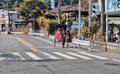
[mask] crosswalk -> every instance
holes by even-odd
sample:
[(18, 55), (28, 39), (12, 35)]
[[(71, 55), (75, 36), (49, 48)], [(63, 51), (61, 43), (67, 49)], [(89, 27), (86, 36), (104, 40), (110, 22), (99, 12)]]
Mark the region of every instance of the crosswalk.
[[(35, 52), (29, 52), (31, 51), (27, 52), (22, 52), (22, 54), (17, 52), (13, 52), (9, 53), (13, 56), (3, 56), (1, 55), (5, 53), (0, 53), (0, 61), (3, 60), (39, 60), (50, 59), (54, 59), (52, 60), (56, 59), (63, 60), (61, 59), (71, 60), (75, 60), (79, 59), (90, 60), (98, 59), (103, 60), (108, 60), (109, 58), (104, 57), (96, 55), (90, 54), (86, 52), (43, 52), (40, 54), (39, 54)], [(27, 58), (28, 57), (30, 58)]]

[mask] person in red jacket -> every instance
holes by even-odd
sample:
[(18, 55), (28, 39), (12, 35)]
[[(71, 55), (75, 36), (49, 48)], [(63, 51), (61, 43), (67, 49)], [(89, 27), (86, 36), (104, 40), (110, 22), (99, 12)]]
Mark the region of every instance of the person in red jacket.
[(56, 32), (56, 41), (61, 41), (62, 39), (61, 31), (59, 27)]

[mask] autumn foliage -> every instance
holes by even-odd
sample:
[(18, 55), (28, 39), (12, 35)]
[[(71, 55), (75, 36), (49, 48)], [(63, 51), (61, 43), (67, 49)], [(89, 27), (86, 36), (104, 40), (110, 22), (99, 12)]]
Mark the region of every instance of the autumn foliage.
[(38, 18), (37, 21), (41, 30), (48, 30), (50, 25), (50, 19), (48, 19), (46, 18), (42, 16)]

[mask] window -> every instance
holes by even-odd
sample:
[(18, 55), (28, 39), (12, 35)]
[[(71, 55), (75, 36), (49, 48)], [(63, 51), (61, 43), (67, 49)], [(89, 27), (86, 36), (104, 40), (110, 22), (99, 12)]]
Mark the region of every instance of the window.
[(3, 14), (2, 13), (1, 18), (5, 18), (5, 14)]

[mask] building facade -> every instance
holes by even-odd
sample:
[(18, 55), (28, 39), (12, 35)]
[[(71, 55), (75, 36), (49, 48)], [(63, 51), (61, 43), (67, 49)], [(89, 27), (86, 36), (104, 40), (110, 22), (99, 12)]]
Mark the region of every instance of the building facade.
[[(18, 16), (17, 12), (13, 11), (9, 11), (9, 12), (5, 10), (0, 10), (0, 31), (5, 31), (7, 27), (12, 30), (12, 23), (14, 23), (17, 19), (18, 21)], [(9, 16), (8, 17), (8, 15), (9, 15)]]
[[(104, 6), (105, 12), (103, 12), (109, 16), (107, 16), (108, 18), (108, 23), (107, 21), (108, 25), (108, 41), (115, 42), (116, 42), (120, 39), (120, 35), (119, 34), (119, 38), (115, 35), (119, 33), (120, 33), (120, 0), (105, 0), (105, 8)], [(101, 0), (98, 1), (99, 6), (100, 8), (101, 6)], [(101, 7), (100, 9), (101, 12)]]

